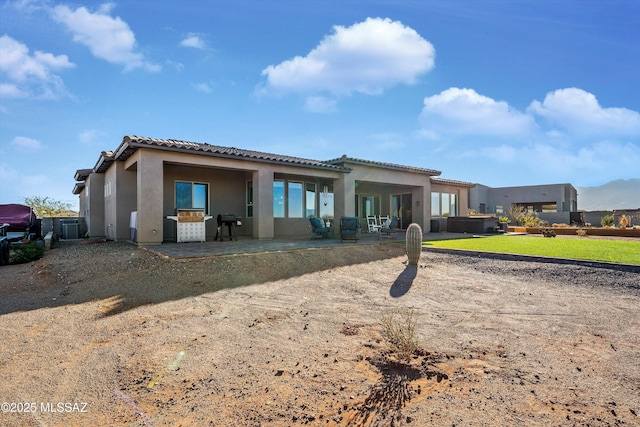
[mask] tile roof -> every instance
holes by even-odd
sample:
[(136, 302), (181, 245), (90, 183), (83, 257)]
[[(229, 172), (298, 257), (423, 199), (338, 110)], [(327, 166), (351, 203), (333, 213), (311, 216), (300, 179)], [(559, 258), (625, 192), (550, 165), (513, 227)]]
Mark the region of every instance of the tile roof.
[(436, 175), (440, 175), (441, 171), (436, 170), (432, 169), (409, 166), (390, 163), (366, 160), (362, 159), (354, 158), (343, 155), (342, 157), (326, 161), (326, 163), (333, 164), (339, 164), (352, 163), (377, 167), (396, 170), (407, 171), (426, 174), (431, 176)]
[(470, 188), (476, 186), (476, 184), (457, 180), (447, 179), (439, 177), (431, 177), (431, 182), (433, 183), (450, 184), (461, 186), (466, 186)]
[(328, 169), (345, 172), (350, 172), (349, 168), (343, 166), (315, 160), (267, 153), (230, 147), (217, 146), (206, 143), (200, 143), (170, 139), (159, 139), (135, 136), (125, 136), (119, 147), (113, 152), (108, 151), (103, 152), (94, 169), (95, 172), (103, 172), (115, 161), (122, 161), (127, 159), (139, 148), (147, 147), (171, 151), (192, 152), (219, 157), (230, 158), (242, 158), (264, 163), (282, 163), (322, 169)]

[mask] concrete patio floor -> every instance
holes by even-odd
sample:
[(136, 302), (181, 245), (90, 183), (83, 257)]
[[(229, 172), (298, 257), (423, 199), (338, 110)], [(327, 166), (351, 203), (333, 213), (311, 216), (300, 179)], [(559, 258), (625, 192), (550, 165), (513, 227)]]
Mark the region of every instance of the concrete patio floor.
[[(376, 233), (363, 233), (362, 238), (357, 241), (351, 240), (345, 240), (341, 242), (339, 238), (317, 239), (319, 238), (293, 239), (278, 238), (270, 240), (261, 240), (239, 237), (237, 241), (233, 240), (180, 243), (164, 243), (160, 245), (147, 246), (146, 248), (161, 255), (177, 259), (198, 258), (225, 255), (279, 251), (287, 251), (303, 249), (332, 247), (350, 245), (355, 245), (388, 243), (396, 241), (404, 241), (405, 232), (401, 230), (390, 235), (383, 235), (379, 237)], [(423, 240), (435, 240), (471, 237), (471, 234), (439, 232), (440, 233), (423, 233)]]

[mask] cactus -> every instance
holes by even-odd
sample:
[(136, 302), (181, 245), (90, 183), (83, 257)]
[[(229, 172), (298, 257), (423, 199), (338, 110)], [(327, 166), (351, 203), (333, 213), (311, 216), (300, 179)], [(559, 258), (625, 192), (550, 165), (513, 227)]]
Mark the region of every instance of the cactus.
[(415, 223), (411, 223), (408, 227), (406, 231), (406, 250), (408, 258), (409, 265), (417, 265), (419, 261), (421, 255), (422, 249), (422, 231), (420, 226)]

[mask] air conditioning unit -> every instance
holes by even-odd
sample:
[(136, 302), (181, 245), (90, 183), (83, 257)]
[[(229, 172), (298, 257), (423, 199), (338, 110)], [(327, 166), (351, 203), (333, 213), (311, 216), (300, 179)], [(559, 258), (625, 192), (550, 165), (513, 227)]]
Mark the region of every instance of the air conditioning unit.
[(62, 239), (79, 239), (79, 232), (77, 220), (62, 220), (61, 223)]

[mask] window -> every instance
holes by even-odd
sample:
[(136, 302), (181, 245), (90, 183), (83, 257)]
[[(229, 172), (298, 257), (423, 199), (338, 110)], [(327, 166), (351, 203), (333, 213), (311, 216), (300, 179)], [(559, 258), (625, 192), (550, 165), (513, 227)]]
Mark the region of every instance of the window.
[(375, 215), (380, 215), (380, 197), (371, 195), (362, 195), (361, 198), (362, 207), (361, 211), (362, 213), (362, 217), (374, 216)]
[(247, 205), (246, 210), (246, 214), (248, 218), (253, 216), (253, 181), (249, 180), (248, 182), (247, 180), (246, 193), (246, 203)]
[(436, 217), (440, 216), (445, 217), (452, 216), (456, 216), (458, 212), (457, 201), (457, 193), (449, 193), (431, 192), (431, 216)]
[(440, 193), (435, 192), (431, 192), (431, 216), (435, 217), (440, 216)]
[(320, 217), (324, 218), (328, 217), (333, 218), (334, 214), (334, 193), (332, 192), (332, 188), (328, 186), (324, 186), (323, 191), (320, 195), (320, 213), (319, 211)]
[(456, 216), (457, 214), (457, 195), (452, 193), (451, 195), (450, 193), (450, 211), (449, 209), (450, 216)]
[(441, 193), (441, 216), (446, 217), (450, 216), (450, 194), (446, 193)]
[(175, 202), (175, 207), (178, 209), (193, 209), (197, 208), (204, 209), (206, 214), (208, 211), (208, 184), (189, 182), (181, 182), (176, 182), (175, 193), (176, 197)]
[(273, 181), (274, 213), (274, 218), (301, 218), (327, 215), (328, 216), (333, 216), (333, 195), (330, 191), (328, 186), (324, 185), (321, 193), (318, 189), (318, 184), (310, 182), (295, 181), (291, 181), (284, 179), (278, 179)]
[(288, 193), (287, 197), (288, 205), (288, 218), (301, 218), (304, 216), (303, 203), (303, 186), (302, 182), (288, 181)]
[(306, 217), (316, 217), (316, 183), (306, 183)]
[(282, 180), (274, 180), (273, 185), (273, 195), (274, 199), (273, 203), (274, 211), (274, 218), (285, 218), (285, 182)]

